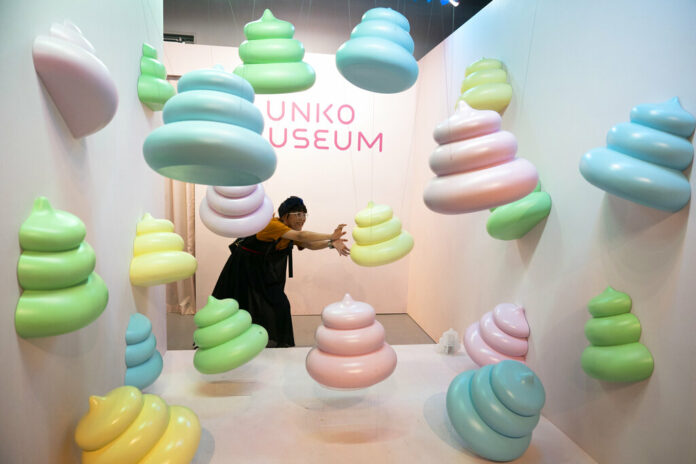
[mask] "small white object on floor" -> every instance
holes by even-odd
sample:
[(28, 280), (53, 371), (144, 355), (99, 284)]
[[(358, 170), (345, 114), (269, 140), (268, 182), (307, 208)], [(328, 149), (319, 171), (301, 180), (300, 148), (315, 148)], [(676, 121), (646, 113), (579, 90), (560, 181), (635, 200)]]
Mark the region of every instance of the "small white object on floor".
[(459, 334), (453, 329), (451, 328), (444, 332), (442, 336), (439, 340), (437, 347), (437, 351), (441, 353), (448, 354), (454, 354), (458, 352), (460, 348)]

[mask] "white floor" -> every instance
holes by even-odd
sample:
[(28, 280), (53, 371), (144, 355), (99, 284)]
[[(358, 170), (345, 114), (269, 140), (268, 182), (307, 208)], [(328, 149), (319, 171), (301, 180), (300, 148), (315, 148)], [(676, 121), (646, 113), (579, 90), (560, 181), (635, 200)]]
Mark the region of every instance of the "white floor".
[[(258, 463), (433, 463), (472, 463), (489, 462), (467, 452), (449, 423), (445, 409), (445, 395), (450, 381), (460, 372), (477, 367), (465, 354), (445, 355), (437, 353), (433, 344), (394, 346), (398, 356), (396, 371), (385, 381), (367, 389), (346, 392), (329, 390), (318, 385), (306, 372), (304, 361), (309, 348), (267, 349), (249, 363), (231, 372), (210, 376), (203, 375), (194, 369), (192, 362), (194, 350), (167, 351), (162, 375), (146, 392), (158, 394), (169, 403), (188, 406), (198, 414), (203, 428), (201, 442), (193, 462), (197, 464)], [(516, 463), (591, 463), (595, 462), (550, 422), (543, 417), (534, 432), (531, 446)]]

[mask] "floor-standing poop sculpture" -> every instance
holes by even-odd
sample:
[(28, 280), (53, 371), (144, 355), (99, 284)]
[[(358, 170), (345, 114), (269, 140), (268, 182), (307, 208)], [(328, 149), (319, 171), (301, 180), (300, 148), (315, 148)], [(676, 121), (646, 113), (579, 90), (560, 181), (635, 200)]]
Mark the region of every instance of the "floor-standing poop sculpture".
[(276, 155), (270, 143), (261, 136), (264, 124), (262, 113), (254, 104), (254, 92), (249, 82), (234, 74), (226, 72), (219, 66), (214, 69), (202, 69), (189, 72), (182, 76), (178, 83), (178, 94), (167, 101), (163, 110), (164, 125), (154, 130), (145, 140), (143, 151), (146, 161), (151, 168), (166, 177), (190, 183), (223, 186), (241, 186), (258, 184), (271, 177), (276, 167)]
[(637, 317), (630, 313), (632, 305), (631, 296), (608, 287), (603, 293), (590, 300), (588, 308), (593, 318), (586, 323), (585, 334), (591, 345), (584, 350), (581, 359), (582, 368), (589, 376), (602, 380), (616, 382), (635, 382), (643, 380), (651, 376), (654, 368), (654, 361), (649, 349), (639, 342), (641, 331), (641, 326)]
[(196, 258), (184, 251), (184, 242), (181, 236), (175, 233), (173, 223), (164, 219), (155, 219), (148, 212), (137, 224), (133, 253), (130, 269), (130, 279), (132, 284), (138, 286), (151, 286), (173, 282), (187, 278), (195, 273), (197, 266)]
[(430, 157), (430, 167), (437, 176), (427, 186), (424, 193), (425, 204), (433, 211), (444, 214), (454, 214), (467, 213), (504, 205), (522, 198), (533, 191), (538, 182), (538, 175), (535, 167), (527, 160), (515, 157), (517, 149), (517, 141), (512, 133), (500, 130), (502, 120), (499, 114), (490, 110), (479, 111), (468, 106), (465, 101), (460, 101), (456, 112), (448, 119), (435, 127), (434, 136), (439, 145)]
[(530, 330), (525, 315), (525, 310), (520, 306), (508, 303), (503, 303), (496, 306), (493, 311), (489, 311), (482, 316), (479, 322), (472, 324), (467, 330), (464, 337), (464, 345), (467, 353), (474, 362), (480, 366), (497, 363), (506, 359), (510, 359), (524, 362), (528, 347), (528, 340)]
[(239, 187), (218, 187), (208, 186), (206, 195), (201, 202), (199, 210), (200, 218), (209, 230), (219, 235), (227, 237), (245, 237), (253, 235), (265, 228), (272, 218), (274, 209), (271, 201), (265, 193), (262, 184)]
[(410, 26), (406, 17), (390, 8), (372, 8), (364, 14), (361, 21), (353, 30), (349, 40), (342, 45), (336, 53), (336, 64), (339, 71), (348, 81), (360, 88), (377, 93), (397, 93), (412, 87), (418, 76), (418, 64), (413, 56), (414, 42), (410, 35)]
[(507, 81), (507, 73), (499, 60), (483, 58), (467, 67), (465, 71), (465, 78), (460, 89), (462, 94), (459, 99), (464, 101), (473, 108), (481, 110), (492, 110), (501, 114), (510, 102), (512, 95), (512, 87)]
[(18, 335), (24, 338), (43, 337), (62, 334), (80, 329), (95, 320), (105, 309), (108, 299), (108, 290), (103, 280), (94, 270), (96, 262), (95, 253), (88, 243), (84, 241), (86, 231), (84, 223), (77, 217), (69, 213), (53, 209), (46, 197), (39, 197), (35, 201), (31, 215), (20, 227), (19, 240), (22, 249), (17, 268), (18, 281), (23, 290), (18, 302), (15, 315), (15, 325)]
[(125, 385), (129, 385), (134, 386), (141, 390), (152, 384), (159, 376), (163, 367), (162, 357), (156, 348), (156, 339), (152, 331), (152, 325), (150, 320), (144, 315), (137, 313), (131, 315), (125, 337), (126, 343), (125, 360), (126, 364)]
[(322, 312), (322, 324), (317, 329), (315, 334), (317, 345), (307, 354), (306, 367), (309, 375), (320, 384), (326, 387), (340, 389), (356, 389), (369, 387), (389, 377), (396, 367), (397, 357), (392, 347), (385, 342), (384, 328), (375, 318), (375, 309), (367, 303), (354, 301), (347, 293), (342, 301), (328, 305)]
[(588, 182), (612, 194), (649, 207), (672, 212), (682, 209), (690, 200), (691, 190), (689, 181), (682, 172), (692, 163), (694, 149), (689, 139), (696, 126), (696, 119), (682, 108), (677, 97), (660, 104), (642, 104), (631, 109), (630, 122), (618, 124), (611, 129), (607, 136), (607, 147), (595, 148), (583, 155), (580, 164), (580, 172)]
[(105, 397), (91, 396), (89, 400), (89, 412), (79, 420), (75, 433), (75, 441), (82, 450), (82, 464), (126, 463), (149, 464), (163, 463), (172, 464), (189, 464), (195, 455), (201, 437), (201, 427), (197, 415), (186, 407), (174, 405), (169, 406), (158, 396), (150, 394), (143, 394), (134, 386), (122, 386), (111, 391)]
[(352, 234), (355, 244), (351, 250), (351, 259), (357, 264), (364, 266), (377, 266), (391, 263), (407, 255), (412, 249), (414, 244), (413, 237), (406, 231), (402, 230), (401, 221), (393, 216), (393, 210), (387, 205), (374, 203), (370, 201), (367, 207), (356, 214), (355, 221), (358, 227), (353, 229)]
[(210, 295), (206, 306), (195, 314), (194, 321), (198, 328), (194, 333), (194, 341), (198, 347), (194, 357), (194, 365), (198, 371), (207, 374), (221, 373), (238, 367), (252, 359), (264, 349), (268, 342), (268, 334), (264, 328), (256, 324), (252, 324), (251, 316), (247, 311), (240, 309), (236, 300), (230, 299), (218, 300)]
[(548, 193), (541, 191), (541, 186), (539, 182), (533, 192), (517, 201), (492, 209), (486, 225), (487, 231), (491, 237), (501, 240), (513, 240), (518, 239), (524, 236), (540, 222), (549, 215), (551, 208), (551, 198)]
[(527, 449), (531, 441), (532, 433), (540, 418), (540, 412), (545, 402), (545, 391), (539, 378), (524, 364), (511, 360), (506, 360), (494, 365), (488, 365), (476, 370), (472, 370), (461, 373), (452, 381), (447, 392), (446, 401), (447, 412), (456, 432), (463, 440), (467, 449), (487, 459), (495, 461), (509, 461), (519, 458)]
[(166, 79), (167, 75), (165, 66), (161, 62), (157, 60), (157, 53), (156, 49), (147, 43), (143, 43), (142, 48), (142, 57), (140, 61), (140, 69), (141, 73), (138, 79), (137, 88), (139, 100), (154, 111), (161, 111), (165, 103), (176, 93), (173, 86)]
[(244, 33), (247, 39), (239, 46), (239, 56), (244, 63), (235, 68), (234, 73), (249, 81), (257, 94), (272, 94), (298, 92), (309, 88), (315, 83), (315, 73), (313, 68), (303, 60), (305, 50), (302, 43), (293, 38), (295, 30), (294, 25), (286, 21), (276, 19), (270, 10), (266, 9), (260, 19), (246, 24), (244, 28)]
[(66, 20), (63, 24), (53, 23), (50, 29), (50, 35), (36, 37), (33, 46), (33, 62), (36, 70), (72, 135), (77, 139), (96, 132), (106, 126), (114, 116), (118, 105), (118, 95), (116, 86), (110, 72), (104, 64), (95, 54), (95, 49), (74, 24)]

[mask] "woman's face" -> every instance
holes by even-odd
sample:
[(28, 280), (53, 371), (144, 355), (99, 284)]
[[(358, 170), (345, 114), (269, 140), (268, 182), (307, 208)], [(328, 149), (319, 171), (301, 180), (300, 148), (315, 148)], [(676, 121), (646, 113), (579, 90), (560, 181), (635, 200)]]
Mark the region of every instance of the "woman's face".
[(286, 215), (286, 220), (282, 222), (284, 222), (292, 229), (297, 231), (301, 231), (304, 224), (306, 220), (306, 213), (302, 212), (291, 212)]

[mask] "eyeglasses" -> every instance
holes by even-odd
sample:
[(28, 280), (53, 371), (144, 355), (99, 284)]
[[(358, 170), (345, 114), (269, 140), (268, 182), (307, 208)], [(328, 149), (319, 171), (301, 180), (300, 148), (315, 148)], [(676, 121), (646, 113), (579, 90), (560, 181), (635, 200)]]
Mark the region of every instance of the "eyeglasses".
[(307, 213), (305, 212), (292, 212), (287, 214), (292, 215), (294, 215), (298, 217), (299, 218), (305, 218), (307, 217)]

